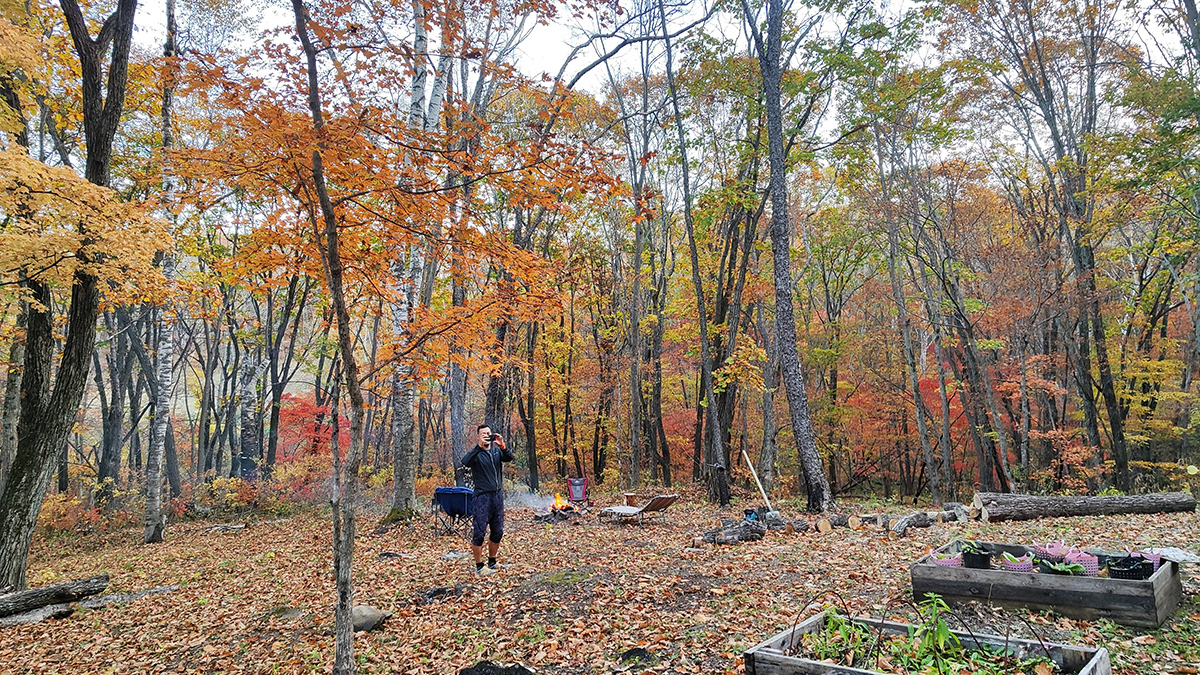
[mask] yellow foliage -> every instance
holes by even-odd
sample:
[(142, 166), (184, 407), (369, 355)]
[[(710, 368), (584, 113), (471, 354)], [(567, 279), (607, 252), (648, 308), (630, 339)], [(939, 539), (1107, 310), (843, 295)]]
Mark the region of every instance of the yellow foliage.
[(164, 223), (150, 216), (141, 207), (116, 200), (112, 190), (91, 184), (69, 169), (50, 167), (13, 148), (0, 151), (0, 284), (11, 288), (20, 274), (67, 288), (80, 265), (99, 278), (108, 302), (160, 300), (166, 290), (164, 280), (152, 264), (155, 254), (171, 244)]
[[(33, 73), (40, 63), (39, 48), (36, 38), (23, 26), (13, 23), (13, 19), (24, 14), (23, 7), (11, 0), (0, 0), (0, 74), (7, 74), (15, 72)], [(0, 133), (15, 133), (21, 130), (22, 124), (19, 115), (4, 101), (0, 99)]]
[(766, 352), (759, 346), (748, 341), (741, 341), (726, 360), (723, 366), (713, 373), (715, 389), (722, 391), (731, 383), (738, 383), (752, 391), (762, 392), (765, 387), (763, 376), (763, 365), (767, 360)]

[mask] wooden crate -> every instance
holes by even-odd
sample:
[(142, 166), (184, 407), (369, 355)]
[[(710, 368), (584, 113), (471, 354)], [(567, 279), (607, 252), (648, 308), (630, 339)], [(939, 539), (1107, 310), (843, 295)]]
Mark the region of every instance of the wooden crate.
[[(785, 653), (800, 641), (802, 635), (823, 630), (827, 614), (823, 613), (810, 618), (746, 651), (744, 657), (746, 675), (879, 675), (877, 672), (790, 656)], [(952, 631), (967, 649), (986, 647), (1007, 652), (1020, 658), (1046, 655), (1065, 672), (1074, 675), (1113, 675), (1107, 649), (1017, 639), (985, 634), (972, 634), (962, 631)], [(876, 631), (882, 628), (884, 633), (908, 635), (910, 624), (889, 622), (878, 619), (854, 618), (854, 622)]]
[[(1179, 567), (1176, 563), (1164, 560), (1157, 571), (1147, 580), (1126, 580), (1107, 578), (1015, 572), (998, 569), (979, 569), (940, 567), (933, 564), (929, 556), (924, 556), (910, 567), (914, 597), (919, 601), (931, 593), (939, 595), (949, 604), (959, 604), (974, 600), (1011, 609), (1051, 610), (1067, 617), (1092, 620), (1106, 618), (1125, 626), (1158, 627), (1174, 612), (1183, 595)], [(997, 553), (1006, 551), (1018, 556), (1026, 552), (1023, 546), (981, 542)], [(940, 548), (939, 552), (957, 552), (962, 542), (954, 541)]]

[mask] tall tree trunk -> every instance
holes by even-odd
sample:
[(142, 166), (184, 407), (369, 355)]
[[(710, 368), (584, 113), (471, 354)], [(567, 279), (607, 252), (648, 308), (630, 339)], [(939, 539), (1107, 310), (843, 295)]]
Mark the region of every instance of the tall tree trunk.
[[(641, 385), (640, 361), (642, 353), (642, 339), (640, 329), (642, 297), (642, 262), (644, 251), (644, 229), (641, 217), (635, 217), (633, 221), (634, 229), (634, 250), (632, 262), (632, 277), (629, 281), (631, 288), (628, 323), (629, 329), (630, 434), (631, 464), (630, 487), (634, 489), (639, 488), (643, 461), (643, 434), (644, 430)], [(635, 213), (640, 212), (642, 195), (642, 181), (638, 180), (634, 188)]]
[(215, 367), (217, 359), (216, 345), (211, 338), (207, 324), (204, 329), (206, 348), (203, 364), (204, 371), (198, 410), (197, 433), (197, 457), (203, 460), (202, 466), (197, 466), (197, 473), (207, 476), (209, 472), (214, 471), (212, 416)]
[(1085, 267), (1081, 272), (1085, 277), (1086, 295), (1099, 375), (1099, 386), (1108, 416), (1108, 426), (1112, 443), (1115, 466), (1115, 481), (1118, 489), (1127, 492), (1131, 489), (1131, 480), (1129, 468), (1129, 455), (1124, 430), (1124, 411), (1118, 400), (1115, 390), (1115, 379), (1110, 365), (1104, 321), (1095, 279), (1096, 271), (1092, 246), (1081, 246), (1080, 259), (1084, 261)]
[[(143, 539), (145, 544), (162, 542), (166, 522), (165, 513), (162, 508), (162, 463), (171, 410), (170, 395), (173, 387), (172, 370), (175, 344), (174, 329), (173, 304), (169, 300), (159, 313), (156, 369), (150, 377), (154, 378), (156, 385), (153, 392), (154, 408), (146, 466), (146, 500)], [(175, 182), (170, 154), (173, 150), (172, 115), (173, 107), (176, 45), (175, 0), (166, 0), (166, 40), (164, 45), (165, 75), (161, 116), (162, 147), (164, 154), (163, 174), (164, 204), (173, 217), (175, 198)], [(173, 250), (166, 250), (162, 262), (163, 274), (169, 286), (173, 286), (175, 275), (175, 259)]]
[(774, 411), (774, 394), (778, 383), (779, 365), (777, 343), (773, 331), (769, 331), (764, 316), (763, 306), (764, 301), (760, 300), (757, 304), (756, 313), (759, 333), (764, 339), (768, 362), (764, 370), (762, 398), (762, 436), (758, 466), (758, 474), (765, 490), (771, 492), (775, 486), (776, 477), (777, 445), (775, 441), (777, 429)]
[(4, 494), (4, 485), (16, 455), (17, 441), (17, 430), (20, 408), (23, 366), (25, 355), (25, 333), (29, 308), (27, 302), (19, 302), (15, 334), (10, 346), (2, 414), (0, 418), (0, 495)]
[[(164, 445), (167, 476), (171, 498), (178, 498), (182, 493), (182, 483), (175, 439), (175, 432), (172, 421), (168, 418), (168, 424), (164, 441)], [(194, 477), (195, 471), (198, 467), (198, 463), (193, 463)]]
[(951, 446), (951, 418), (949, 397), (947, 392), (945, 360), (943, 353), (941, 328), (939, 323), (938, 332), (934, 342), (938, 373), (939, 395), (941, 414), (941, 428), (939, 436), (939, 445), (945, 477), (946, 494), (949, 499), (954, 499), (956, 492), (954, 480), (954, 475)]
[[(781, 103), (782, 61), (782, 30), (784, 18), (784, 0), (767, 0), (767, 31), (765, 38), (751, 25), (758, 50), (768, 129), (771, 205), (771, 234), (776, 312), (776, 328), (782, 380), (787, 396), (794, 437), (797, 441), (801, 478), (806, 486), (809, 511), (828, 511), (833, 505), (833, 499), (816, 444), (798, 350), (792, 297), (793, 287), (790, 265), (790, 233), (786, 173), (786, 157)], [(742, 0), (747, 21), (753, 21), (748, 2)]]
[[(346, 389), (351, 405), (351, 442), (344, 471), (336, 472), (331, 499), (334, 517), (333, 558), (337, 589), (337, 601), (335, 613), (335, 656), (333, 669), (334, 675), (349, 675), (356, 672), (351, 611), (353, 603), (352, 570), (359, 491), (358, 477), (363, 453), (364, 402), (352, 336), (349, 313), (344, 290), (343, 265), (340, 252), (339, 223), (326, 185), (322, 157), (325, 148), (325, 128), (318, 85), (317, 60), (318, 51), (310, 38), (308, 26), (308, 13), (302, 0), (292, 0), (297, 32), (306, 56), (308, 99), (314, 129), (317, 135), (317, 145), (312, 154), (312, 181), (318, 198), (320, 213), (324, 226), (321, 251), (326, 280), (336, 317), (339, 353), (342, 362)], [(317, 226), (316, 215), (310, 210), (313, 225)], [(337, 447), (333, 449), (335, 459), (340, 455)]]
[[(305, 275), (303, 286), (297, 299), (297, 288), (300, 283), (300, 276), (295, 274), (290, 277), (287, 294), (279, 320), (279, 324), (274, 335), (268, 335), (268, 371), (270, 375), (270, 388), (271, 396), (269, 418), (269, 432), (266, 439), (266, 454), (263, 464), (264, 475), (269, 475), (273, 468), (277, 458), (280, 418), (283, 394), (295, 371), (293, 364), (296, 340), (300, 334), (300, 323), (306, 307), (311, 288), (311, 279)], [(286, 349), (282, 346), (286, 336), (287, 343)], [(286, 330), (290, 320), (291, 330)]]
[[(653, 357), (654, 369), (650, 414), (653, 426), (653, 432), (657, 434), (659, 449), (658, 456), (661, 468), (661, 479), (664, 487), (671, 487), (673, 481), (670, 450), (663, 422), (662, 401), (663, 378), (661, 357), (662, 353), (665, 324), (661, 319), (661, 304), (659, 304), (659, 319), (656, 323), (653, 338), (654, 359)], [(660, 299), (662, 291), (660, 287)]]
[[(931, 494), (934, 503), (942, 503), (939, 476), (929, 440), (924, 413), (924, 402), (921, 395), (919, 374), (917, 370), (914, 347), (907, 308), (907, 298), (904, 291), (898, 265), (899, 253), (899, 242), (898, 225), (894, 216), (889, 216), (888, 221), (888, 237), (889, 243), (888, 268), (894, 301), (896, 305), (902, 338), (902, 343), (917, 424), (918, 434), (923, 455)], [(885, 189), (885, 198), (891, 195)]]
[(93, 364), (97, 387), (100, 391), (102, 424), (100, 456), (98, 464), (96, 501), (102, 505), (107, 505), (113, 496), (119, 476), (125, 427), (126, 398), (132, 386), (133, 366), (131, 355), (132, 322), (126, 313), (118, 311), (115, 318), (112, 313), (105, 312), (105, 323), (111, 337), (110, 348), (103, 361), (108, 365), (107, 399), (104, 395), (103, 369), (99, 352), (93, 351)]
[[(466, 471), (460, 467), (460, 462), (467, 452), (466, 441), (465, 405), (467, 373), (459, 364), (457, 359), (451, 359), (449, 385), (450, 428), (451, 440), (451, 459), (455, 474), (456, 484), (461, 487), (467, 484)], [(456, 277), (452, 282), (452, 306), (461, 307), (465, 304), (466, 292), (464, 282)], [(461, 347), (452, 344), (451, 349), (452, 354), (461, 353)]]
[[(417, 505), (415, 488), (416, 472), (413, 411), (414, 401), (411, 360), (406, 358), (397, 362), (393, 371), (391, 401), (393, 410), (391, 432), (392, 437), (393, 491), (390, 518), (408, 517), (416, 513)], [(410, 266), (404, 267), (397, 263), (393, 265), (393, 273), (396, 278), (406, 280), (402, 287), (395, 289), (399, 296), (399, 302), (392, 304), (392, 333), (398, 339), (403, 339), (408, 335), (417, 299), (416, 277), (420, 273), (421, 265), (417, 255), (417, 247), (409, 246)]]
[(1026, 352), (1028, 344), (1028, 334), (1021, 334), (1018, 340), (1017, 348), (1019, 352), (1020, 382), (1019, 389), (1021, 418), (1020, 419), (1020, 461), (1022, 481), (1027, 483), (1029, 475), (1029, 441), (1031, 421), (1026, 356)]
[(536, 349), (537, 335), (540, 324), (535, 322), (530, 324), (527, 342), (527, 362), (529, 366), (526, 378), (527, 385), (525, 391), (524, 404), (519, 400), (519, 412), (524, 428), (527, 463), (529, 467), (529, 487), (535, 494), (539, 489), (539, 462), (536, 445), (535, 408), (536, 403), (535, 388), (536, 381), (535, 376), (536, 371), (534, 357)]
[(241, 366), (239, 386), (239, 428), (238, 451), (235, 457), (231, 455), (231, 462), (234, 469), (231, 473), (249, 481), (257, 477), (256, 462), (261, 456), (261, 447), (259, 443), (259, 408), (260, 400), (257, 392), (256, 385), (265, 368), (266, 364), (256, 350), (248, 350)]
[(673, 52), (667, 24), (666, 12), (663, 0), (659, 0), (659, 4), (666, 55), (667, 76), (681, 158), (684, 198), (684, 218), (687, 237), (694, 291), (696, 297), (698, 326), (701, 346), (701, 367), (702, 391), (700, 395), (705, 397), (712, 436), (711, 454), (706, 457), (702, 471), (708, 478), (708, 499), (725, 506), (730, 500), (726, 467), (722, 464), (725, 453), (713, 386), (712, 361), (708, 332), (708, 319), (693, 222), (692, 197), (686, 138), (673, 70)]

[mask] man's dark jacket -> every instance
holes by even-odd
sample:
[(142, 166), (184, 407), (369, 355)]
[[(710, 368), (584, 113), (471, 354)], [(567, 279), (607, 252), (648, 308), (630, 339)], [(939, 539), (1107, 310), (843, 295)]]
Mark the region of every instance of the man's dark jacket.
[(497, 492), (502, 489), (502, 462), (510, 462), (514, 460), (514, 455), (504, 447), (499, 447), (496, 443), (492, 443), (489, 449), (476, 445), (462, 460), (461, 465), (472, 470), (474, 482), (474, 493), (479, 494)]

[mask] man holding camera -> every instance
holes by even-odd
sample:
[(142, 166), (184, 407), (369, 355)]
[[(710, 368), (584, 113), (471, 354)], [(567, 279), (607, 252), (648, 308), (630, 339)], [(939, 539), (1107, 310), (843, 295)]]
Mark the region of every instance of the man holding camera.
[[(503, 534), (504, 510), (502, 463), (513, 461), (514, 455), (506, 449), (503, 437), (498, 434), (493, 434), (487, 424), (477, 426), (478, 444), (462, 459), (461, 466), (471, 469), (475, 483), (473, 501), (474, 529), (472, 543), (472, 551), (475, 559), (477, 573), (481, 576), (487, 576), (496, 572), (497, 554)], [(482, 557), (482, 548), (486, 532), (490, 526), (487, 567), (485, 567)]]

